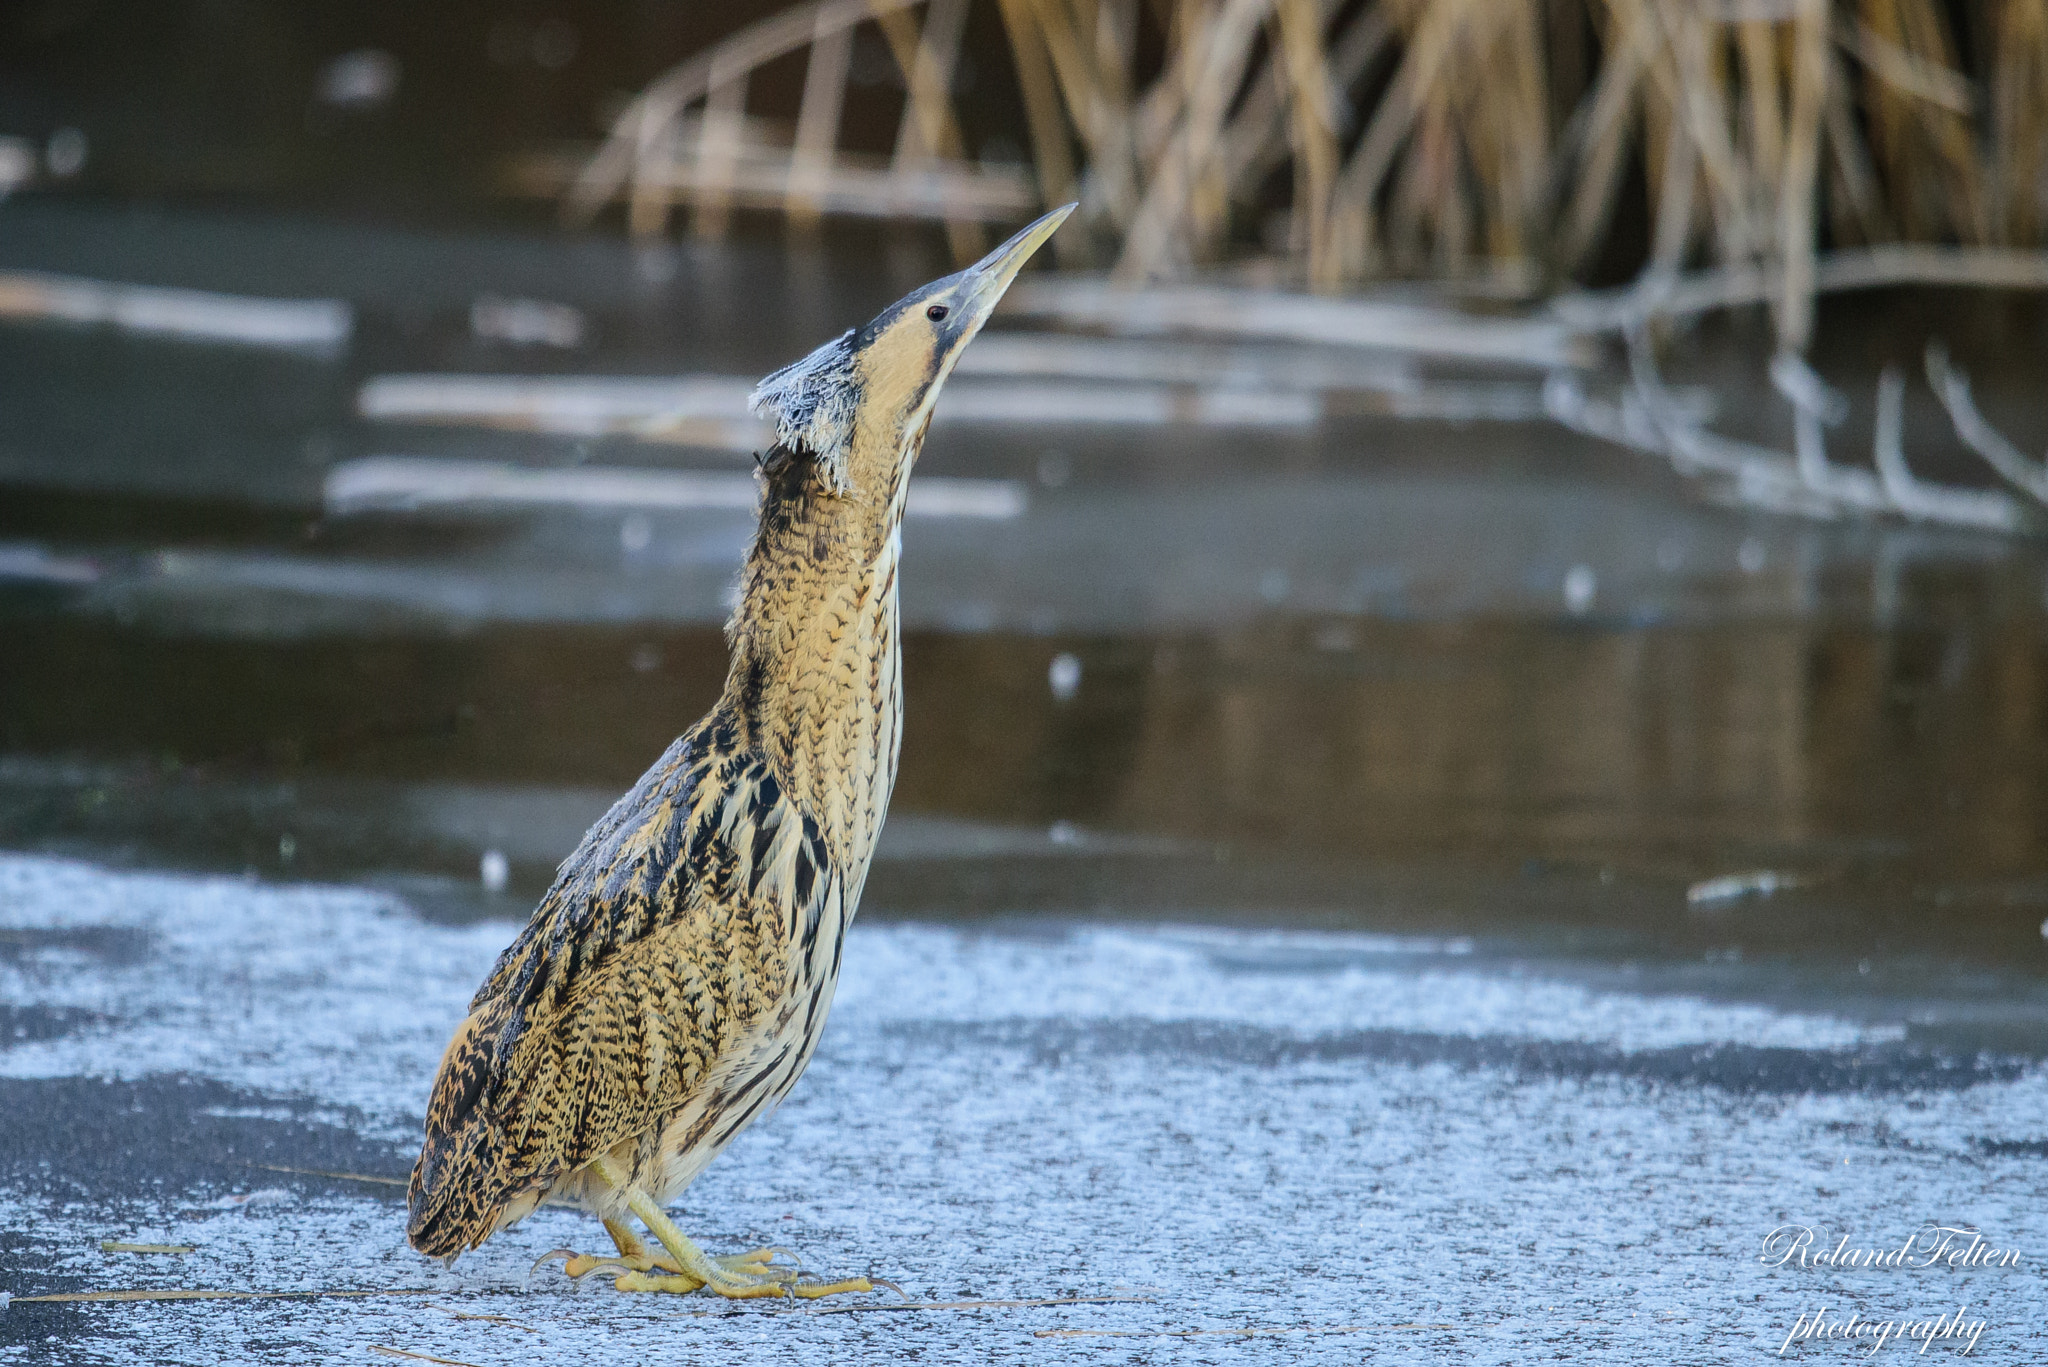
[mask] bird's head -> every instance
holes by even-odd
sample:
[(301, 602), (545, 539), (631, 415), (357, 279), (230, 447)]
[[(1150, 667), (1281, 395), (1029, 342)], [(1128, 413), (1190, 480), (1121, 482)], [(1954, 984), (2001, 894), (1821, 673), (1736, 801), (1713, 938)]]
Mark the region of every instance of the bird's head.
[(1070, 203), (1039, 218), (974, 265), (918, 289), (887, 308), (862, 328), (850, 331), (760, 382), (750, 399), (750, 409), (774, 425), (778, 443), (794, 457), (811, 461), (824, 488), (835, 495), (856, 495), (864, 489), (893, 486), (917, 454), (922, 433), (940, 389), (964, 349), (981, 328), (1022, 266), (1075, 209)]

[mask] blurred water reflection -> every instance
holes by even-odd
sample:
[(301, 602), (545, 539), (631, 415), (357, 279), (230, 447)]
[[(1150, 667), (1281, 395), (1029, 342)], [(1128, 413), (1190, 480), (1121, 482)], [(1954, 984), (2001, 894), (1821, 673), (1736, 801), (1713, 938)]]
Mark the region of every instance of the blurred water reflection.
[[(1388, 867), (1528, 871), (1532, 862), (1678, 884), (1732, 867), (1787, 866), (1809, 882), (1856, 890), (1868, 909), (1920, 892), (1991, 899), (2008, 949), (2021, 949), (2048, 886), (2039, 876), (2048, 821), (2048, 644), (2034, 615), (1899, 628), (1778, 620), (1627, 627), (1505, 620), (1425, 622), (1274, 616), (1219, 632), (1079, 637), (915, 632), (905, 645), (910, 717), (895, 823), (941, 856), (919, 816), (1101, 840), (1110, 835), (1160, 837), (1144, 862), (1094, 869), (1095, 887), (990, 876), (969, 891), (902, 890), (902, 908), (949, 914), (1098, 905), (1158, 906), (1158, 859), (1194, 866), (1169, 880), (1190, 910), (1268, 916), (1344, 903), (1359, 870)], [(498, 628), (461, 635), (225, 641), (49, 616), (12, 619), (0, 693), (5, 839), (14, 846), (137, 845), (175, 861), (334, 877), (416, 867), (463, 874), (486, 846), (507, 845), (528, 884), (545, 875), (590, 817), (716, 695), (724, 660), (716, 631)], [(1059, 655), (1079, 662), (1080, 681), (1064, 699), (1047, 682)], [(498, 820), (465, 820), (492, 793)], [(883, 872), (875, 897), (888, 910), (892, 878)]]
[[(1008, 490), (1003, 517), (919, 517), (906, 533), (908, 727), (901, 782), (868, 910), (945, 917), (1045, 911), (1600, 933), (1722, 955), (1782, 939), (1804, 953), (1861, 956), (1904, 944), (2039, 970), (2048, 895), (2048, 706), (2042, 592), (2048, 561), (2034, 542), (1866, 525), (1814, 525), (1702, 505), (1662, 469), (1539, 423), (1458, 426), (1355, 417), (1301, 430), (941, 428), (920, 471)], [(571, 507), (334, 515), (320, 501), (333, 470), (369, 457), (708, 473), (731, 483), (747, 462), (730, 452), (359, 421), (353, 397), (366, 376), (390, 370), (758, 373), (924, 276), (931, 261), (744, 245), (669, 248), (654, 278), (623, 244), (423, 235), (185, 214), (157, 220), (42, 206), (0, 222), (0, 265), (122, 274), (163, 283), (348, 297), (360, 323), (346, 358), (277, 357), (43, 328), (0, 329), (0, 482), (0, 844), (305, 877), (430, 879), (449, 914), (515, 915), (604, 804), (712, 700), (723, 676), (725, 595), (750, 527), (747, 510)], [(469, 307), (482, 294), (573, 303), (596, 340), (554, 361), (494, 349), (473, 335)], [(1772, 897), (1686, 902), (1694, 880), (1770, 870)], [(1739, 327), (1703, 352), (1703, 374), (1743, 355)], [(1930, 414), (1907, 410), (1916, 451)]]

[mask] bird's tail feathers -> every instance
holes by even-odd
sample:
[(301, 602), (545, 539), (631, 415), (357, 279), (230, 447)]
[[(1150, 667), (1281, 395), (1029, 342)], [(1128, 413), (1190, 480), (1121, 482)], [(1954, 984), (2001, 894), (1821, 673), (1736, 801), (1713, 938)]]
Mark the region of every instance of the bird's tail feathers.
[(495, 1003), (475, 1010), (456, 1032), (442, 1060), (428, 1108), (425, 1142), (408, 1186), (408, 1241), (421, 1254), (447, 1258), (480, 1244), (498, 1226), (511, 1194), (505, 1173), (499, 1172), (503, 1137), (500, 1125), (483, 1102), (494, 1073)]

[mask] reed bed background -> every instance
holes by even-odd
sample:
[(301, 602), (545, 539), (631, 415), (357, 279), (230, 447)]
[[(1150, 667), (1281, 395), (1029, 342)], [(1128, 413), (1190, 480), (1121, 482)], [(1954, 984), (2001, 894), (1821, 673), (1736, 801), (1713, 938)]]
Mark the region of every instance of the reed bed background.
[[(816, 213), (821, 186), (859, 159), (839, 146), (850, 31), (874, 24), (899, 68), (905, 108), (888, 167), (901, 187), (895, 210), (945, 218), (962, 253), (979, 243), (972, 222), (1001, 215), (1000, 172), (965, 155), (962, 126), (1022, 122), (997, 132), (1031, 152), (1030, 197), (1044, 204), (1081, 200), (1097, 255), (1122, 283), (1154, 282), (1257, 259), (1270, 282), (1329, 294), (1388, 279), (1427, 278), (1526, 299), (1614, 272), (1617, 262), (1670, 276), (1686, 266), (1757, 267), (1771, 275), (1779, 336), (1796, 351), (1810, 335), (1816, 253), (1821, 249), (1908, 243), (2035, 248), (2048, 215), (2048, 0), (1094, 0), (971, 0), (999, 11), (1017, 99), (971, 101), (952, 92), (970, 0), (818, 0), (755, 25), (661, 77), (627, 107), (572, 192), (572, 211), (586, 217), (615, 196), (629, 201), (636, 231), (662, 232), (672, 202), (695, 205), (699, 231), (719, 231), (745, 166), (764, 157), (790, 211)], [(750, 75), (803, 49), (808, 72), (793, 123), (748, 92)]]

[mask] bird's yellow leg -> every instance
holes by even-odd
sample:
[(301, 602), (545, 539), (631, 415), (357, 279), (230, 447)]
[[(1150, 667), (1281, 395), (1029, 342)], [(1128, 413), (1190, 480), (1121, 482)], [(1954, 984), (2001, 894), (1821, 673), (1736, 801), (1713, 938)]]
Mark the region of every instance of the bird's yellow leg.
[[(806, 1298), (875, 1289), (866, 1277), (828, 1283), (800, 1281), (797, 1267), (772, 1262), (779, 1249), (765, 1248), (730, 1257), (712, 1259), (687, 1237), (646, 1193), (631, 1185), (625, 1173), (609, 1157), (601, 1156), (590, 1165), (603, 1181), (625, 1194), (628, 1206), (667, 1251), (668, 1257), (630, 1253), (609, 1220), (605, 1223), (620, 1246), (622, 1266), (646, 1256), (650, 1267), (667, 1268), (672, 1275), (655, 1275), (649, 1270), (632, 1270), (619, 1277), (614, 1285), (621, 1291), (664, 1291), (682, 1293), (706, 1287), (727, 1298), (796, 1296)], [(639, 1247), (640, 1241), (626, 1231), (633, 1244)]]
[(630, 1259), (644, 1257), (648, 1254), (644, 1244), (628, 1224), (621, 1220), (605, 1218), (602, 1222), (607, 1232), (613, 1240), (622, 1259)]
[[(618, 1249), (617, 1257), (577, 1254), (565, 1249), (555, 1250), (544, 1262), (558, 1256), (565, 1258), (564, 1273), (573, 1280), (601, 1270), (613, 1270), (623, 1273), (662, 1270), (681, 1275), (682, 1266), (664, 1250), (650, 1252), (645, 1244), (625, 1220), (606, 1218), (602, 1223)], [(789, 1250), (778, 1247), (763, 1247), (740, 1254), (714, 1257), (711, 1261), (736, 1272), (758, 1273), (768, 1268), (778, 1255), (789, 1255)]]
[(648, 1271), (660, 1265), (658, 1259), (650, 1255), (644, 1243), (625, 1220), (605, 1218), (603, 1224), (618, 1250), (618, 1255), (610, 1258), (583, 1254), (571, 1254), (565, 1263), (564, 1272), (574, 1280), (604, 1268), (616, 1268), (622, 1271)]

